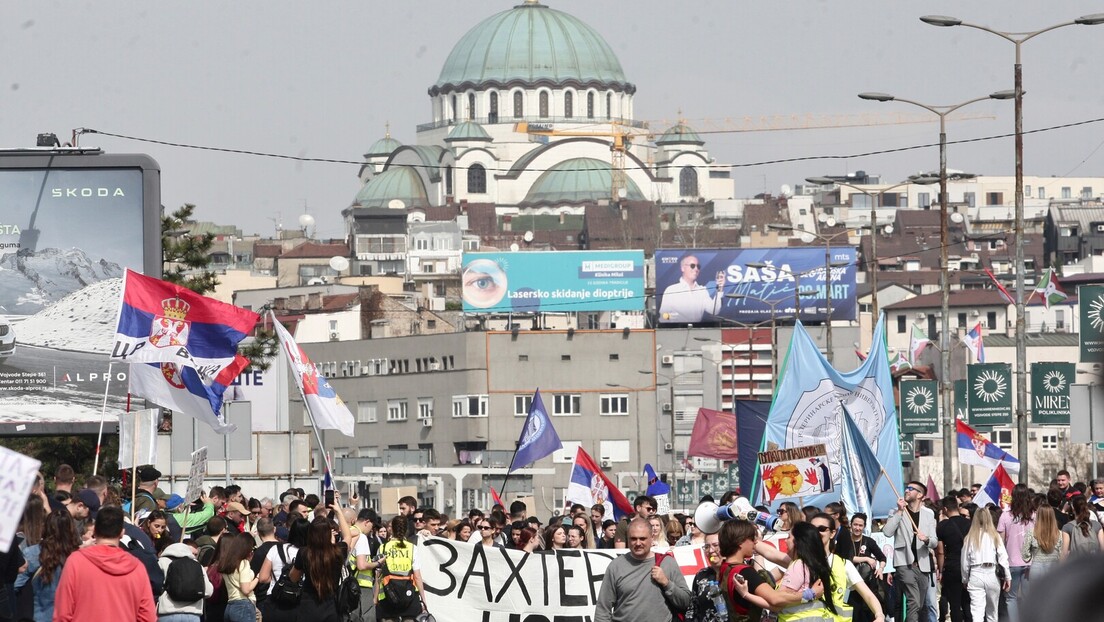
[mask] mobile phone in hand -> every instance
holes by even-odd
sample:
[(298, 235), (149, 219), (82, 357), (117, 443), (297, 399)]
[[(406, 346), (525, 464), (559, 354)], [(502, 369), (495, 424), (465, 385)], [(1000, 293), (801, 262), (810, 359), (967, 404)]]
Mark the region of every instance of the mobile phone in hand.
[(334, 504), (335, 498), (335, 491), (331, 489), (327, 489), (324, 494), (325, 502), (325, 506), (328, 507)]

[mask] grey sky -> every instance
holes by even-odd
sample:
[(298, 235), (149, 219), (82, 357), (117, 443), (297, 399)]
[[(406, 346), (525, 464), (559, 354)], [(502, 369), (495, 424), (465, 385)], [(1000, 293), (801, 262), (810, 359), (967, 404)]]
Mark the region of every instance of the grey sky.
[[(356, 161), (390, 121), (394, 138), (413, 144), (416, 124), (431, 120), (427, 91), (459, 36), (484, 19), (521, 1), (433, 2), (424, 0), (307, 3), (282, 0), (232, 3), (198, 0), (172, 3), (15, 0), (0, 5), (0, 112), (0, 147), (32, 147), (37, 132), (54, 131), (65, 142), (77, 126), (165, 141)], [(546, 4), (579, 17), (603, 35), (619, 57), (628, 79), (637, 85), (636, 118), (674, 120), (680, 107), (689, 119), (789, 114), (914, 113), (912, 106), (859, 101), (859, 91), (882, 91), (932, 104), (951, 104), (1012, 86), (1013, 45), (992, 35), (967, 28), (935, 28), (916, 19), (923, 14), (946, 14), (999, 29), (1031, 30), (1103, 10), (1099, 2), (1016, 0), (905, 2), (866, 0), (846, 2), (793, 2), (549, 0)], [(343, 236), (339, 213), (357, 192), (356, 165), (302, 163), (169, 147), (87, 134), (80, 143), (114, 152), (146, 152), (161, 163), (165, 206), (198, 203), (197, 217), (271, 235), (278, 213), (285, 227), (294, 227), (306, 203), (322, 237)], [(1070, 26), (1024, 45), (1025, 130), (1104, 117), (1104, 27)], [(718, 162), (738, 164), (809, 155), (848, 154), (936, 142), (938, 126), (932, 123), (856, 129), (706, 135), (707, 146)], [(917, 170), (938, 168), (937, 151), (933, 148), (883, 156), (735, 168), (736, 197), (746, 197), (817, 175), (866, 170), (894, 182)], [(1104, 122), (1026, 137), (1026, 175), (1102, 176)], [(1010, 138), (950, 147), (949, 167), (989, 175), (1013, 175), (1013, 146)], [(965, 111), (997, 118), (949, 124), (951, 141), (1012, 132), (1012, 102), (982, 102)]]

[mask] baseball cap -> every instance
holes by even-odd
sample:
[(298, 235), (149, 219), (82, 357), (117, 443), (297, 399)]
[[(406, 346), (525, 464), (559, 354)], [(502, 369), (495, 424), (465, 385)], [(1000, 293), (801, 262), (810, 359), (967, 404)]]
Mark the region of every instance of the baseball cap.
[(172, 510), (183, 504), (186, 501), (183, 497), (177, 494), (171, 494), (166, 500), (166, 509)]
[(91, 516), (94, 517), (100, 508), (100, 500), (98, 494), (94, 491), (90, 489), (82, 489), (75, 495), (75, 499), (84, 505), (88, 508)]
[(147, 466), (139, 469), (138, 473), (140, 482), (150, 482), (158, 480), (162, 477), (162, 473), (159, 470), (152, 466)]
[(229, 502), (225, 504), (224, 508), (226, 512), (236, 511), (244, 515), (250, 514), (249, 513), (248, 509), (244, 507), (241, 503), (237, 502)]

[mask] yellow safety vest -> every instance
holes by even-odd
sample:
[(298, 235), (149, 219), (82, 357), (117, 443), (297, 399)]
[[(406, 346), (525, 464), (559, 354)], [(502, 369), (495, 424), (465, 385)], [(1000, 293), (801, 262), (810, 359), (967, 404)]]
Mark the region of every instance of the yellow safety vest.
[(831, 594), (831, 598), (836, 610), (836, 614), (835, 619), (841, 622), (851, 620), (853, 615), (853, 608), (846, 603), (848, 593), (846, 568), (847, 560), (838, 555), (833, 554), (831, 557), (831, 574), (833, 586), (833, 590)]
[[(398, 542), (394, 540), (388, 540), (380, 549), (382, 555), (385, 559), (387, 572), (381, 585), (386, 585), (389, 579), (388, 575), (399, 577), (409, 577), (413, 571), (414, 544), (408, 541)], [(379, 601), (385, 600), (386, 596), (382, 588), (379, 592)]]
[[(786, 622), (799, 621), (804, 622), (836, 622), (838, 618), (831, 613), (819, 598), (810, 602), (793, 605), (779, 612), (779, 622)], [(835, 576), (833, 571), (833, 582), (835, 582)]]

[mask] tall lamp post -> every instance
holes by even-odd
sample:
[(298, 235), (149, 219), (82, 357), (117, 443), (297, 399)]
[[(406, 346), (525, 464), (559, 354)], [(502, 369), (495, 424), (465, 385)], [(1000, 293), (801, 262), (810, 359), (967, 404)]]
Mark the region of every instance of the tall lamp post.
[(871, 263), (870, 272), (872, 291), (872, 309), (873, 325), (877, 324), (879, 311), (877, 298), (878, 290), (877, 221), (877, 209), (884, 195), (891, 190), (912, 184), (927, 185), (938, 182), (940, 178), (933, 176), (918, 176), (880, 190), (876, 193), (872, 193), (858, 186), (843, 182), (827, 177), (810, 177), (806, 178), (807, 183), (823, 186), (840, 186), (849, 188), (869, 197), (871, 201), (870, 221), (871, 241)]
[[(777, 337), (776, 310), (779, 304), (785, 304), (786, 300), (769, 300), (754, 296), (734, 293), (732, 294), (726, 294), (725, 298), (736, 300), (747, 300), (756, 301), (766, 305), (770, 308), (771, 342), (771, 349), (772, 353), (771, 360), (771, 392), (773, 396), (776, 385), (778, 372), (777, 367), (777, 354), (778, 350)], [(796, 315), (797, 309), (794, 310)]]
[[(1023, 132), (1022, 123), (1023, 101), (1021, 47), (1023, 43), (1043, 33), (1070, 25), (1104, 25), (1104, 13), (1096, 13), (1031, 32), (1002, 32), (980, 25), (964, 22), (958, 18), (934, 15), (922, 16), (919, 20), (931, 25), (943, 27), (964, 26), (993, 34), (1013, 43), (1015, 50), (1014, 79), (1015, 187), (1015, 215), (1014, 219), (1016, 282), (1015, 304), (1016, 312), (1016, 357), (1017, 403), (1016, 407), (1018, 450), (1021, 467), (1019, 479), (1022, 484), (1028, 482), (1028, 440), (1026, 410), (1027, 394), (1024, 287), (1024, 247), (1023, 144)], [(945, 451), (944, 462), (948, 459)]]
[(948, 262), (948, 217), (946, 116), (967, 105), (986, 100), (1006, 100), (1016, 97), (1015, 91), (1006, 90), (992, 93), (988, 96), (971, 99), (958, 104), (941, 106), (931, 105), (882, 93), (862, 93), (858, 95), (861, 99), (883, 102), (895, 101), (919, 107), (938, 115), (940, 123), (939, 145), (940, 223), (941, 306), (940, 340), (941, 358), (940, 381), (942, 391), (943, 417), (943, 450), (944, 490), (950, 490), (953, 486), (953, 465), (951, 447), (955, 446), (955, 429), (953, 425), (953, 386), (950, 380), (949, 289)]

